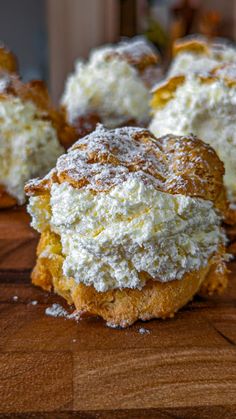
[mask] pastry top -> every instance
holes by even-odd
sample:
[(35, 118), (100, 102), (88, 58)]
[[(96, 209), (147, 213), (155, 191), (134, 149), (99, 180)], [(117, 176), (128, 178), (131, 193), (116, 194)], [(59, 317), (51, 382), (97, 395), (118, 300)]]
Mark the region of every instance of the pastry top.
[[(164, 106), (172, 99), (175, 97), (175, 93), (179, 87), (187, 82), (192, 83), (195, 79), (201, 84), (213, 84), (217, 83), (229, 91), (231, 87), (236, 87), (236, 63), (232, 62), (233, 63), (226, 63), (214, 66), (212, 69), (201, 71), (201, 70), (194, 73), (177, 75), (173, 76), (167, 78), (163, 81), (154, 85), (151, 91), (152, 93), (152, 98), (151, 105), (153, 111)], [(233, 88), (231, 91), (234, 92)]]
[(234, 63), (222, 64), (207, 72), (192, 73), (188, 75), (181, 75), (169, 78), (162, 83), (154, 87), (152, 101), (153, 119), (150, 125), (150, 130), (157, 136), (165, 135), (169, 133), (173, 133), (177, 135), (185, 135), (191, 132), (195, 134), (208, 143), (215, 149), (225, 166), (225, 183), (229, 193), (229, 197), (232, 201), (236, 199), (236, 185), (235, 181), (236, 173), (236, 133), (235, 129), (236, 123), (235, 107), (236, 99), (236, 72)]
[(16, 199), (19, 204), (25, 203), (24, 185), (32, 176), (43, 175), (55, 164), (57, 157), (65, 151), (60, 144), (57, 132), (61, 125), (60, 119), (55, 110), (50, 107), (48, 94), (44, 85), (40, 82), (33, 82), (24, 84), (15, 76), (11, 76), (5, 73), (0, 79), (0, 158), (1, 162), (0, 169), (0, 184), (1, 190), (0, 207), (5, 206), (5, 199), (3, 203), (1, 198), (7, 194)]
[(150, 66), (155, 65), (160, 61), (160, 57), (151, 45), (141, 37), (136, 37), (131, 40), (127, 42), (122, 42), (116, 45), (108, 45), (99, 49), (95, 50), (91, 55), (91, 60), (95, 60), (99, 59), (108, 61), (116, 57), (126, 61), (140, 72), (144, 71), (145, 68)]
[(215, 58), (223, 61), (225, 59), (234, 60), (236, 55), (236, 50), (233, 46), (227, 39), (219, 38), (215, 38), (212, 40), (207, 38), (202, 35), (191, 35), (180, 39), (176, 40), (173, 46), (173, 56), (177, 55), (184, 52), (188, 52), (196, 54), (201, 54), (215, 57)]
[[(172, 135), (157, 139), (146, 129), (128, 127), (108, 131), (100, 125), (93, 133), (80, 140), (64, 155), (59, 158), (55, 169), (43, 180), (31, 181), (26, 187), (27, 194), (31, 196), (28, 208), (33, 218), (32, 225), (41, 232), (50, 230), (57, 234), (62, 245), (63, 263), (63, 273), (67, 278), (72, 277), (78, 282), (93, 286), (99, 291), (118, 288), (142, 288), (149, 279), (165, 282), (183, 278), (186, 272), (197, 270), (208, 263), (208, 258), (213, 255), (225, 240), (220, 226), (227, 207), (222, 180), (224, 169), (214, 151), (195, 137), (189, 136), (184, 139)], [(54, 257), (49, 246), (41, 257)]]
[(131, 121), (136, 121), (136, 123), (145, 125), (149, 119), (149, 89), (159, 78), (158, 55), (147, 42), (142, 39), (135, 39), (116, 45), (110, 45), (96, 49), (90, 54), (89, 60), (85, 63), (81, 61), (77, 62), (74, 74), (70, 75), (66, 83), (65, 90), (62, 99), (62, 105), (65, 109), (69, 121), (75, 125), (77, 120), (82, 117), (88, 115), (94, 115), (100, 119), (107, 127), (111, 128), (123, 125)]
[(29, 195), (45, 193), (53, 182), (60, 183), (67, 182), (75, 188), (81, 188), (85, 187), (96, 192), (105, 191), (131, 178), (141, 179), (148, 184), (152, 184), (156, 189), (164, 192), (194, 196), (213, 201), (218, 207), (223, 205), (217, 201), (222, 196), (223, 188), (222, 179), (224, 171), (223, 164), (211, 148), (195, 137), (190, 135), (183, 138), (170, 135), (157, 139), (146, 129), (131, 127), (126, 127), (113, 130), (108, 130), (99, 124), (94, 132), (76, 142), (67, 153), (59, 157), (55, 168), (45, 179), (32, 181), (26, 186), (26, 190)]
[(16, 59), (15, 55), (2, 44), (0, 42), (0, 72), (13, 73), (17, 73), (18, 67), (17, 59)]
[(189, 36), (176, 41), (173, 46), (173, 56), (174, 56), (168, 75), (173, 76), (181, 74), (186, 74), (190, 72), (207, 71), (224, 62), (234, 62), (236, 58), (236, 50), (226, 39), (218, 39), (210, 40), (203, 36)]

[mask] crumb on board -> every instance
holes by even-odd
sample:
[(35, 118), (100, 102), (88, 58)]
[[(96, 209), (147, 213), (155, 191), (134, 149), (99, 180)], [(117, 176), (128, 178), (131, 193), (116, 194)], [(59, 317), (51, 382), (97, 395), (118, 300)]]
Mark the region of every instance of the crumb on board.
[(18, 301), (18, 298), (20, 298), (16, 295), (15, 295), (12, 297), (13, 301)]
[(67, 312), (60, 304), (55, 303), (51, 306), (46, 308), (45, 313), (47, 315), (53, 317), (62, 317), (68, 319), (72, 319), (79, 320), (79, 314), (75, 311), (71, 313)]
[(139, 328), (138, 331), (139, 333), (143, 335), (144, 334), (150, 334), (150, 330), (142, 327), (143, 328)]
[(30, 304), (34, 306), (38, 304), (38, 301), (36, 300), (34, 300), (29, 303)]

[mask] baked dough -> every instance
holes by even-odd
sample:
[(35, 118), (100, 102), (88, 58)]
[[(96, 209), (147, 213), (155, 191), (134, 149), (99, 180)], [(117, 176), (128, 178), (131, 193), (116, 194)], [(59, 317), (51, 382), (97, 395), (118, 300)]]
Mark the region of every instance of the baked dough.
[(13, 73), (17, 73), (18, 71), (18, 65), (17, 60), (14, 54), (2, 44), (0, 44), (0, 72)]

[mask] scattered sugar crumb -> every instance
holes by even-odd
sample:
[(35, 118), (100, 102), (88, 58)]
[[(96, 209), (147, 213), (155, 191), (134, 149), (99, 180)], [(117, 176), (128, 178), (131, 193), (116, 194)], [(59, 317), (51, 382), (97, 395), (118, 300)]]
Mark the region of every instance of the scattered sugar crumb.
[(106, 322), (106, 326), (110, 328), (119, 329), (120, 327), (115, 324), (110, 322)]
[(45, 311), (45, 314), (49, 316), (56, 317), (63, 317), (67, 315), (68, 314), (66, 310), (64, 308), (57, 304), (53, 304), (51, 307), (47, 307)]
[(145, 328), (139, 328), (138, 332), (143, 335), (144, 334), (150, 334), (150, 330)]
[(76, 341), (76, 339), (73, 339), (72, 342), (75, 343)]
[(63, 317), (67, 319), (72, 319), (79, 320), (80, 317), (78, 312), (75, 311), (71, 313), (69, 313), (60, 305), (55, 303), (50, 307), (46, 308), (45, 313), (46, 315), (54, 317)]
[(38, 304), (38, 301), (36, 300), (34, 300), (29, 303), (34, 306)]
[(20, 298), (16, 295), (12, 297), (13, 301), (18, 301), (18, 298)]

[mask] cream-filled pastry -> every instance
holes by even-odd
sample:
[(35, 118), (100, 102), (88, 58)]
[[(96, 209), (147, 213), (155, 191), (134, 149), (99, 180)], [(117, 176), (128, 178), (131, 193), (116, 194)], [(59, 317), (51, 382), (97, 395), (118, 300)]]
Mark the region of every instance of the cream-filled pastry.
[(201, 71), (202, 72), (209, 71), (218, 65), (226, 63), (232, 63), (236, 61), (236, 50), (226, 39), (218, 38), (211, 40), (199, 35), (197, 36), (190, 36), (177, 40), (173, 47), (173, 58), (168, 73), (169, 77), (177, 76), (183, 74), (187, 74)]
[(147, 124), (149, 120), (149, 102), (150, 98), (149, 89), (160, 77), (159, 56), (147, 42), (141, 38), (135, 38), (128, 41), (115, 45), (109, 45), (93, 50), (87, 62), (77, 61), (74, 73), (68, 77), (61, 103), (65, 110), (68, 119), (78, 130), (79, 136), (84, 133), (91, 132), (99, 121), (109, 128), (113, 128), (127, 124)]
[(191, 74), (187, 76), (178, 76), (167, 79), (164, 83), (157, 85), (153, 90), (152, 106), (153, 112), (153, 118), (149, 128), (155, 135), (160, 136), (172, 133), (179, 135), (184, 135), (193, 133), (213, 147), (225, 165), (225, 174), (224, 179), (230, 200), (236, 201), (236, 84), (236, 67), (233, 63), (217, 67), (207, 74), (205, 73)]
[(128, 326), (138, 319), (146, 320), (155, 317), (170, 317), (198, 292), (210, 293), (223, 290), (227, 282), (227, 271), (224, 260), (225, 235), (221, 227), (222, 220), (227, 218), (228, 208), (222, 179), (224, 171), (223, 166), (216, 154), (210, 147), (191, 135), (184, 139), (171, 135), (157, 139), (146, 129), (126, 127), (109, 131), (100, 125), (93, 133), (77, 141), (67, 153), (59, 158), (55, 167), (46, 178), (32, 180), (25, 188), (30, 197), (28, 210), (32, 217), (32, 226), (42, 234), (38, 248), (38, 259), (32, 275), (33, 283), (48, 290), (52, 288), (74, 305), (79, 312), (102, 316), (110, 325)]
[(54, 166), (57, 159), (65, 150), (62, 146), (71, 135), (71, 129), (74, 136), (74, 130), (68, 126), (62, 115), (51, 107), (47, 91), (41, 82), (33, 82), (24, 84), (16, 77), (5, 73), (0, 76), (0, 158), (1, 162), (0, 167), (0, 208), (10, 207), (16, 204), (23, 204), (25, 201), (24, 184), (32, 177), (45, 175), (50, 168)]

